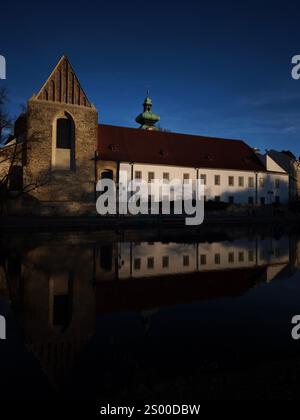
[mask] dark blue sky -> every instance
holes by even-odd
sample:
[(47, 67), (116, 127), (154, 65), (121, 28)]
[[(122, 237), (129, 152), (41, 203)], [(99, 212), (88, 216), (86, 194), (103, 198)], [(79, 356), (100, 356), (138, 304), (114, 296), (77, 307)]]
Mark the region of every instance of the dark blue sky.
[(294, 81), (291, 77), (291, 56), (300, 53), (300, 4), (295, 1), (254, 1), (249, 2), (225, 1), (127, 1), (67, 2), (28, 2), (6, 2), (1, 4), (0, 54), (5, 56), (7, 61), (7, 80), (0, 83), (9, 89), (11, 101), (10, 108), (14, 114), (18, 112), (18, 105), (37, 92), (62, 54), (67, 54), (89, 98), (99, 110), (99, 122), (137, 127), (134, 118), (141, 110), (141, 104), (148, 86), (154, 103), (153, 111), (161, 115), (161, 126), (172, 131), (244, 139), (251, 145), (261, 148), (291, 149), (296, 155), (300, 155), (300, 81)]

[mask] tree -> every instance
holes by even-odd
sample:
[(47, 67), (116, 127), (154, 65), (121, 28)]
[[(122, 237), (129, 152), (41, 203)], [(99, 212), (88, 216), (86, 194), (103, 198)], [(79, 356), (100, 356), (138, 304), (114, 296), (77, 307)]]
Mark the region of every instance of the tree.
[(0, 87), (0, 144), (5, 142), (8, 138), (12, 127), (12, 120), (9, 115), (6, 109), (6, 105), (8, 100), (8, 97), (6, 88), (2, 87)]
[[(43, 140), (41, 133), (36, 133), (29, 139), (26, 134), (26, 129), (21, 136), (18, 132), (11, 136), (11, 130), (13, 126), (13, 122), (6, 110), (6, 106), (8, 98), (6, 89), (0, 88), (0, 143), (2, 143), (2, 147), (0, 147), (0, 216), (5, 213), (6, 206), (9, 200), (15, 199), (32, 191), (44, 185), (49, 183), (51, 175), (51, 171), (47, 170), (41, 172), (37, 178), (27, 183), (23, 183), (23, 168), (24, 156), (28, 150), (32, 147), (34, 143), (39, 143)], [(26, 109), (24, 109), (17, 121), (27, 118)]]

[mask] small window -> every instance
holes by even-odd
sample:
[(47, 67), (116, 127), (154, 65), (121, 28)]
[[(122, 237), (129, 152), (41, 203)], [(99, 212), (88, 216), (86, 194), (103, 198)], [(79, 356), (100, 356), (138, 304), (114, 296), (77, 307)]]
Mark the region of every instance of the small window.
[(183, 266), (189, 266), (189, 255), (184, 255), (183, 258)]
[(249, 197), (248, 198), (248, 204), (252, 205), (254, 202), (254, 200), (252, 196), (251, 196)]
[(214, 257), (215, 264), (220, 264), (221, 260), (221, 257), (219, 253), (217, 254), (215, 254)]
[(188, 182), (190, 178), (190, 175), (188, 173), (184, 173), (183, 176), (183, 182)]
[(135, 171), (135, 179), (139, 180), (142, 179), (142, 172), (140, 171)]
[(134, 270), (140, 270), (141, 268), (141, 259), (139, 258), (135, 258), (134, 261)]
[(206, 185), (207, 181), (207, 177), (206, 174), (201, 174), (200, 177), (201, 180), (203, 185)]
[(254, 188), (254, 178), (253, 177), (249, 177), (248, 180), (248, 187), (250, 188)]
[(220, 202), (220, 196), (215, 196), (215, 202)]
[(229, 263), (233, 263), (234, 261), (234, 253), (233, 252), (229, 252), (228, 257), (228, 261)]
[(228, 179), (228, 185), (230, 186), (234, 186), (234, 177), (233, 176), (229, 176)]
[(244, 252), (239, 252), (238, 257), (239, 262), (243, 262), (244, 260)]
[(229, 196), (228, 198), (228, 202), (231, 204), (235, 203), (234, 202), (234, 196)]
[(278, 189), (280, 188), (280, 181), (277, 177), (277, 179), (275, 179), (275, 188)]
[(163, 181), (165, 182), (169, 182), (170, 178), (169, 173), (165, 172), (163, 174)]
[(244, 177), (240, 176), (239, 178), (238, 176), (238, 183), (239, 187), (243, 187), (244, 185)]
[(201, 254), (200, 257), (200, 264), (202, 265), (206, 265), (206, 255), (205, 254)]
[(162, 267), (164, 268), (168, 268), (169, 266), (169, 257), (167, 256), (163, 256), (162, 259)]
[(265, 183), (264, 182), (264, 178), (260, 177), (262, 178), (259, 178), (259, 185), (260, 187), (264, 187)]
[(150, 183), (154, 180), (155, 176), (154, 172), (148, 172), (148, 182)]
[(214, 177), (214, 181), (215, 185), (220, 185), (220, 175), (215, 175)]
[(147, 262), (147, 268), (149, 269), (153, 269), (154, 267), (154, 257), (148, 257)]

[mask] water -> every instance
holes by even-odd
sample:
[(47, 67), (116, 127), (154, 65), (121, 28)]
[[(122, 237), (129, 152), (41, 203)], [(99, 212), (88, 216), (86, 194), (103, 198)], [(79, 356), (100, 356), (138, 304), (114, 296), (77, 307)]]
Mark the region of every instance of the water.
[(187, 233), (183, 230), (79, 232), (7, 233), (1, 236), (0, 292), (1, 297), (0, 314), (6, 317), (8, 339), (0, 341), (0, 359), (2, 396), (12, 398), (20, 395), (24, 398), (145, 398), (199, 396), (210, 398), (235, 397), (231, 392), (255, 397), (269, 389), (276, 394), (281, 375), (280, 369), (291, 371), (285, 379), (287, 392), (292, 393), (299, 384), (296, 366), (300, 343), (291, 338), (291, 318), (300, 312), (299, 300), (300, 284), (300, 234), (295, 232), (248, 228), (244, 229), (195, 231)]

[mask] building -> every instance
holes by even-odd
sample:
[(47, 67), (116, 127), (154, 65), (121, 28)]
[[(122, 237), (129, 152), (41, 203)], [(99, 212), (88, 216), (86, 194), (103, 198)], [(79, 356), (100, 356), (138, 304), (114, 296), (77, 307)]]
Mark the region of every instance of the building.
[[(140, 178), (150, 181), (155, 177), (166, 182), (176, 178), (186, 181), (190, 179), (202, 179), (205, 186), (205, 199), (233, 203), (255, 205), (275, 202), (287, 203), (289, 195), (289, 176), (286, 170), (274, 162), (269, 155), (267, 161), (259, 158), (252, 148), (243, 141), (172, 133), (157, 129), (155, 125), (160, 117), (152, 112), (152, 101), (148, 95), (143, 103), (144, 110), (136, 119), (141, 128), (129, 128), (106, 125), (98, 122), (98, 113), (86, 95), (67, 57), (63, 55), (40, 90), (28, 100), (27, 111), (17, 120), (14, 141), (22, 146), (20, 162), (15, 164), (11, 171), (15, 175), (10, 190), (22, 188), (26, 191), (26, 207), (21, 207), (22, 211), (42, 215), (55, 215), (96, 214), (95, 202), (97, 197), (96, 186), (97, 181), (102, 178), (110, 178), (118, 182), (120, 170), (126, 171), (129, 179)], [(16, 182), (16, 173), (21, 180)]]
[(300, 196), (300, 163), (293, 153), (289, 151), (284, 151), (268, 150), (267, 155), (280, 166), (289, 174), (289, 197), (290, 201), (298, 201)]

